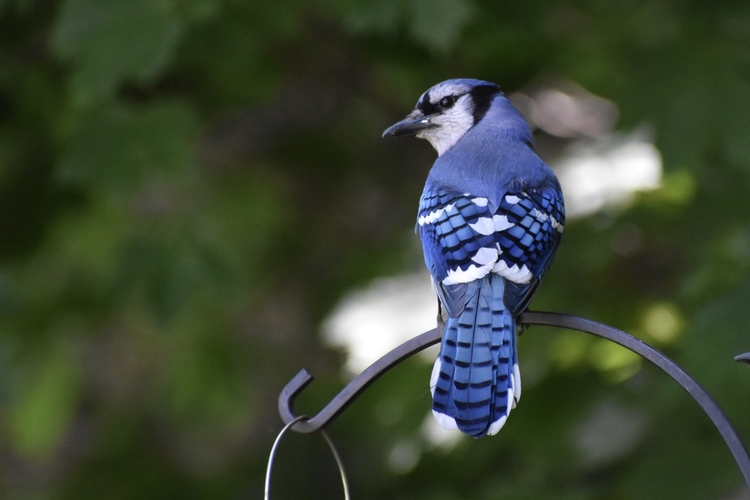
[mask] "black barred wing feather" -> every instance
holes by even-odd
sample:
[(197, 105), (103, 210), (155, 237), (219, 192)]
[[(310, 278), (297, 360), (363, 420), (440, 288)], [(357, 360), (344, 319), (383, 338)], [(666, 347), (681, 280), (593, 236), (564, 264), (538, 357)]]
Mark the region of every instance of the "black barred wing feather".
[(507, 308), (515, 314), (522, 312), (528, 305), (536, 291), (544, 275), (549, 268), (560, 242), (565, 222), (565, 217), (562, 194), (558, 187), (549, 186), (541, 189), (530, 189), (513, 194), (505, 194), (496, 213), (506, 216), (513, 226), (498, 233), (498, 244), (504, 251), (500, 259), (506, 263), (500, 266), (524, 270), (524, 280), (509, 279), (504, 301)]
[(504, 194), (494, 210), (488, 198), (464, 193), (457, 193), (444, 189), (426, 189), (421, 199), (418, 222), (426, 262), (435, 282), (440, 299), (450, 316), (456, 317), (464, 307), (466, 284), (492, 273), (502, 276), (508, 281), (505, 302), (509, 310), (518, 313), (526, 306), (547, 269), (558, 246), (565, 222), (562, 195), (557, 185), (546, 185), (537, 189), (528, 188)]

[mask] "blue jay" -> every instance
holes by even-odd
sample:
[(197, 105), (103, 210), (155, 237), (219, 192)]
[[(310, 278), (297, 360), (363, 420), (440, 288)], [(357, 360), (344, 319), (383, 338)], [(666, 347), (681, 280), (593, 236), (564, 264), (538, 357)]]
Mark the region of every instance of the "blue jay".
[(561, 238), (565, 223), (563, 197), (559, 183), (552, 171), (533, 151), (531, 129), (495, 83), (473, 79), (451, 79), (433, 86), (420, 97), (415, 109), (404, 119), (385, 130), (383, 137), (411, 135), (428, 140), (437, 151), (438, 157), (429, 174), (420, 201), (416, 228), (421, 238), (426, 265), (430, 271), (440, 310), (439, 316), (445, 323), (440, 352), (434, 366), (430, 382), (433, 399), (433, 414), (444, 429), (457, 429), (473, 437), (497, 434), (521, 396), (521, 384), (516, 347), (516, 317), (528, 306), (550, 265)]

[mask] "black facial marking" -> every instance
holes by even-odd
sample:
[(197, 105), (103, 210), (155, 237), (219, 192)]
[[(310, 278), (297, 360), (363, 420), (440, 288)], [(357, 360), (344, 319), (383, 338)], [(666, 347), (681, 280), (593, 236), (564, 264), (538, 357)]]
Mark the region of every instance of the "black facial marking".
[(475, 126), (484, 116), (489, 108), (489, 107), (494, 96), (500, 93), (500, 87), (496, 85), (483, 85), (472, 89), (470, 93), (475, 106), (473, 113), (474, 122)]
[(427, 94), (417, 103), (417, 108), (425, 115), (433, 114), (450, 109), (454, 105), (458, 98), (456, 95), (450, 95), (442, 97), (438, 103), (432, 103), (429, 95)]
[(418, 103), (416, 107), (426, 116), (438, 112), (439, 110), (438, 106), (430, 102), (429, 94), (427, 92)]

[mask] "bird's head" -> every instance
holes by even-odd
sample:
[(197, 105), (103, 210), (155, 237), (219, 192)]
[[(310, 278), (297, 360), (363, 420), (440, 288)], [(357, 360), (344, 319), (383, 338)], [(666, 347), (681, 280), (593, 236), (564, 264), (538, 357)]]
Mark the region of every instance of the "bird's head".
[(384, 131), (383, 137), (411, 135), (428, 140), (440, 155), (449, 149), (483, 118), (495, 96), (501, 93), (499, 86), (490, 82), (472, 79), (452, 79), (440, 83), (427, 90), (419, 99), (415, 108), (406, 118), (393, 125)]

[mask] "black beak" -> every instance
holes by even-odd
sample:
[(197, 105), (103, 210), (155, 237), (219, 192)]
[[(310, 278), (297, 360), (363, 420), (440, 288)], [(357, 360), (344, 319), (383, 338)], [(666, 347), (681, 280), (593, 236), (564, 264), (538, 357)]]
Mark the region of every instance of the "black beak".
[(416, 134), (419, 131), (435, 127), (435, 125), (428, 120), (422, 112), (418, 110), (415, 110), (404, 119), (396, 123), (384, 131), (382, 135), (383, 138)]

